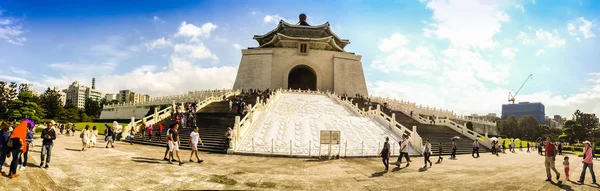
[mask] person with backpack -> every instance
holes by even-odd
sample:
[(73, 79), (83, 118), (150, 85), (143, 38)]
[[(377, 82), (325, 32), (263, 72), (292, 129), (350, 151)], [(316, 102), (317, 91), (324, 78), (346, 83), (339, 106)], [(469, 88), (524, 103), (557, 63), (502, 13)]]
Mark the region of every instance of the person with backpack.
[(385, 167), (385, 170), (383, 171), (387, 172), (389, 168), (389, 164), (390, 150), (389, 137), (387, 137), (385, 138), (385, 142), (384, 144), (381, 152), (380, 153), (381, 158), (382, 156), (382, 161)]
[(34, 136), (33, 127), (29, 127), (27, 132), (25, 141), (26, 143), (25, 151), (19, 156), (19, 165), (18, 169), (22, 171), (23, 169), (24, 171), (28, 160), (28, 153), (29, 151), (32, 146), (32, 144), (31, 144), (34, 138)]

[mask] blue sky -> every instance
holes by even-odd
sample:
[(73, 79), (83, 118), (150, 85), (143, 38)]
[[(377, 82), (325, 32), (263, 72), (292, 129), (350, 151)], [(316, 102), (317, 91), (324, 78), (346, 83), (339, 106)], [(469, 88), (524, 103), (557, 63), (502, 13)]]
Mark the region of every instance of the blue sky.
[(362, 55), (362, 62), (370, 94), (404, 99), (426, 105), (451, 109), (463, 114), (496, 112), (500, 114), (501, 105), (507, 102), (508, 91), (515, 91), (529, 74), (534, 75), (517, 97), (517, 101), (541, 102), (546, 104), (546, 115), (560, 114), (569, 116), (576, 108), (588, 112), (600, 113), (600, 39), (600, 1), (584, 0), (564, 1), (518, 0), (510, 1), (488, 0), (434, 1), (229, 1), (69, 1), (55, 2), (7, 0), (0, 2), (0, 80), (34, 83), (40, 91), (51, 85), (65, 89), (74, 79), (89, 85), (92, 77), (98, 78), (97, 87), (107, 93), (115, 93), (121, 88), (154, 95), (165, 95), (200, 89), (231, 88), (241, 57), (240, 48), (258, 46), (251, 36), (265, 33), (274, 28), (280, 19), (296, 24), (299, 13), (306, 13), (310, 24), (315, 25), (330, 21), (333, 31), (339, 36), (352, 42), (345, 50)]

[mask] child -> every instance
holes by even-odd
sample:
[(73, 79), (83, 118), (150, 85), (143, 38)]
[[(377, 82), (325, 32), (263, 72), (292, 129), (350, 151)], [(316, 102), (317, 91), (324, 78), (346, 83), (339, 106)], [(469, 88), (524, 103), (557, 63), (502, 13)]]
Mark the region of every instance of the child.
[(189, 142), (188, 140), (188, 145), (190, 145), (191, 143), (192, 151), (190, 157), (189, 162), (193, 162), (192, 157), (195, 153), (198, 163), (202, 163), (203, 161), (204, 160), (200, 160), (198, 154), (198, 142), (204, 146), (203, 143), (200, 138), (199, 135), (197, 126), (195, 126), (193, 132), (191, 132)]
[(565, 155), (563, 164), (564, 166), (564, 170), (566, 178), (566, 180), (569, 180), (569, 158), (570, 157), (566, 156)]

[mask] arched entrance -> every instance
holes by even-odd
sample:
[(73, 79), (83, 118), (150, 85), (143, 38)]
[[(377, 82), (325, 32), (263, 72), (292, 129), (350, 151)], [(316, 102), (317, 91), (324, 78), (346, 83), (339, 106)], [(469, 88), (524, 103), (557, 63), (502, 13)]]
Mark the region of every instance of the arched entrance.
[(298, 65), (290, 70), (290, 72), (288, 76), (288, 88), (294, 89), (311, 90), (316, 90), (317, 84), (317, 78), (316, 74), (314, 70), (308, 66), (304, 65)]

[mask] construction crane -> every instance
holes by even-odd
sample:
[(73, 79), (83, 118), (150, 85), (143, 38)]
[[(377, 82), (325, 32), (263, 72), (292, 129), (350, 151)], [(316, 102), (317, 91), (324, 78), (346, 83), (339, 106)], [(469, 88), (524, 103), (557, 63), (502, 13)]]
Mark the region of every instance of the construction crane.
[(522, 84), (519, 89), (518, 89), (514, 95), (513, 96), (511, 92), (509, 92), (508, 96), (509, 100), (508, 98), (509, 105), (510, 103), (514, 104), (515, 100), (515, 98), (520, 91), (526, 83), (528, 80), (532, 78), (532, 74), (530, 74)]

